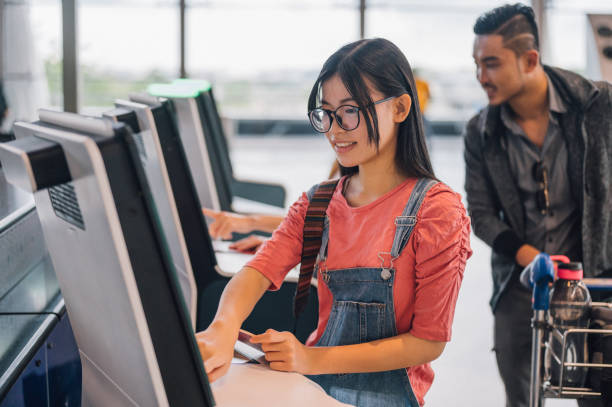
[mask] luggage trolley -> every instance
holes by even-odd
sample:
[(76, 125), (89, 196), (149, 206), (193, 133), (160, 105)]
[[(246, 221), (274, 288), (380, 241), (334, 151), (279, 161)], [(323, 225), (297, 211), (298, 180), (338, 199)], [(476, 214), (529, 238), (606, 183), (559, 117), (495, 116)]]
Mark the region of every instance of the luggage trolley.
[[(529, 407), (543, 407), (545, 398), (587, 399), (601, 397), (602, 393), (590, 387), (571, 387), (564, 384), (564, 373), (567, 368), (575, 367), (608, 369), (612, 368), (612, 364), (590, 362), (584, 363), (569, 362), (567, 358), (568, 348), (568, 337), (581, 334), (596, 335), (612, 335), (612, 329), (587, 329), (577, 328), (567, 329), (562, 332), (554, 327), (548, 310), (549, 304), (550, 285), (554, 279), (554, 270), (551, 259), (545, 254), (535, 262), (529, 277), (521, 275), (521, 281), (525, 284), (528, 278), (533, 287), (532, 351)], [(586, 278), (582, 280), (589, 290), (604, 290), (612, 292), (612, 279), (592, 279)], [(550, 372), (543, 368), (545, 364), (550, 365), (552, 357), (559, 366), (559, 379), (555, 381)], [(612, 311), (612, 303), (602, 302), (591, 302), (591, 311), (598, 308)], [(561, 354), (556, 354), (551, 343), (551, 339), (554, 335), (561, 343)], [(548, 361), (545, 353), (548, 349)], [(552, 382), (558, 383), (553, 386)]]

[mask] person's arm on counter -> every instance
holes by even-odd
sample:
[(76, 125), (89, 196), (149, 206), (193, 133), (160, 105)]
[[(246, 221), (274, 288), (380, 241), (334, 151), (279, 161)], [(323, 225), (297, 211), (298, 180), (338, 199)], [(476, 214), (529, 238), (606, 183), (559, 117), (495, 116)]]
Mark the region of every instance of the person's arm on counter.
[(244, 215), (222, 211), (216, 211), (206, 208), (201, 209), (205, 215), (213, 219), (209, 227), (209, 232), (212, 238), (217, 238), (230, 239), (232, 236), (232, 232), (243, 233), (248, 233), (256, 230), (269, 233), (272, 233), (280, 224), (285, 217), (272, 215), (260, 215), (256, 214)]
[(292, 371), (307, 375), (341, 373), (359, 373), (384, 371), (420, 365), (427, 363), (439, 357), (445, 348), (446, 342), (433, 341), (417, 338), (409, 333), (365, 343), (341, 346), (323, 347), (311, 347), (303, 345), (291, 332), (279, 332), (271, 329), (262, 334), (251, 337), (251, 342), (261, 344), (272, 369), (283, 371)]
[(205, 369), (209, 379), (212, 382), (224, 375), (229, 369), (234, 352), (234, 345), (237, 339), (240, 327), (271, 283), (266, 277), (253, 268), (245, 267), (230, 280), (222, 294), (217, 312), (213, 321), (207, 329), (196, 334), (196, 338), (200, 352), (204, 361)]
[[(206, 330), (196, 334), (198, 344), (210, 382), (224, 375), (229, 369), (233, 355), (234, 346), (237, 339), (241, 325), (252, 311), (258, 301), (268, 289), (278, 290), (282, 284), (286, 275), (293, 267), (299, 263), (302, 247), (302, 232), (308, 201), (305, 192), (289, 209), (284, 221), (274, 233), (272, 237), (248, 264), (236, 275), (232, 278), (223, 291), (214, 320)], [(253, 264), (266, 265), (260, 268), (254, 267)]]

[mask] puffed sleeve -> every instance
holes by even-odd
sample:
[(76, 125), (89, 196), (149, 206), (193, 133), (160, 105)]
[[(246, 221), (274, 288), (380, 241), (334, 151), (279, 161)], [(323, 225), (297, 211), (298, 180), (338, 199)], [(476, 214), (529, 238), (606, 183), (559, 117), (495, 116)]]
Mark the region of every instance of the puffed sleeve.
[(469, 241), (470, 233), (470, 222), (459, 195), (440, 182), (430, 190), (417, 217), (417, 224), (414, 231), (415, 269), (416, 277), (414, 317), (410, 333), (419, 338), (436, 341), (450, 342), (455, 307), (467, 260), (472, 254)]
[(271, 238), (267, 240), (257, 252), (252, 260), (247, 263), (247, 266), (254, 268), (270, 280), (271, 284), (268, 290), (278, 290), (282, 284), (285, 277), (291, 269), (301, 261), (302, 241), (304, 221), (309, 202), (306, 193), (303, 193), (301, 197), (290, 207), (287, 215), (281, 224), (274, 232)]

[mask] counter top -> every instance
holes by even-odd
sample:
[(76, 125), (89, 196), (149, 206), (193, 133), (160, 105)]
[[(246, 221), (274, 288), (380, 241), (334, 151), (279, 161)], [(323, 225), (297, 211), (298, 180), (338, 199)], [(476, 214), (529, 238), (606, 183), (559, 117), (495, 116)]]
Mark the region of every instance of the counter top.
[(258, 407), (284, 407), (289, 406), (302, 407), (348, 407), (349, 405), (340, 402), (328, 395), (319, 385), (300, 374), (275, 371), (259, 364), (244, 363), (240, 364), (232, 364), (227, 374), (213, 383), (211, 387), (218, 407), (241, 407), (245, 406)]

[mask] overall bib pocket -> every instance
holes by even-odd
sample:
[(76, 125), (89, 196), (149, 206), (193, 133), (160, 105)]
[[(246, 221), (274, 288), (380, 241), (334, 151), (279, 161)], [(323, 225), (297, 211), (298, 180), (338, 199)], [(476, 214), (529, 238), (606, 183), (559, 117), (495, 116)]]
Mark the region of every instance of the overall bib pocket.
[(354, 344), (372, 341), (384, 337), (386, 303), (371, 303), (352, 301), (334, 301), (326, 329), (322, 337), (317, 346), (337, 346)]

